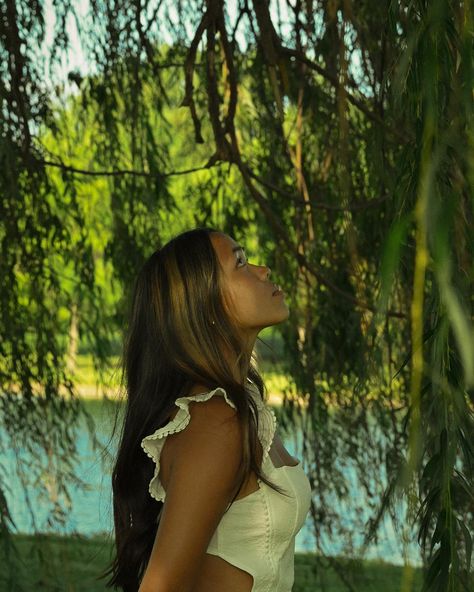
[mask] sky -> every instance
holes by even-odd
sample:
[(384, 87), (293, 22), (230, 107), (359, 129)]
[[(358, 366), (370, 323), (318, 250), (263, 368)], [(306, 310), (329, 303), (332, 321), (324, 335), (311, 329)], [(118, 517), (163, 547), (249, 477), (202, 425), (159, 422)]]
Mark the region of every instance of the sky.
[[(55, 70), (56, 80), (66, 79), (68, 71), (77, 71), (83, 75), (90, 73), (91, 63), (87, 58), (86, 53), (82, 47), (76, 21), (73, 15), (69, 14), (67, 21), (67, 32), (70, 43), (70, 50), (62, 56), (61, 62), (61, 66)], [(53, 41), (55, 21), (56, 21), (53, 0), (45, 0), (45, 19), (46, 27), (45, 42), (43, 48), (43, 54), (48, 61)], [(90, 6), (88, 0), (73, 0), (73, 4), (78, 17), (82, 23), (86, 22)], [(237, 4), (236, 0), (227, 0), (226, 4), (231, 24), (235, 23), (235, 17)], [(178, 17), (173, 2), (168, 2), (169, 6), (170, 14), (175, 16), (177, 21)], [(171, 42), (172, 38), (163, 29), (162, 34), (165, 41)], [(240, 44), (245, 46), (245, 40), (242, 34), (237, 35)], [(278, 0), (282, 6), (285, 2)], [(273, 7), (275, 12), (275, 2), (273, 2)]]
[[(77, 91), (77, 87), (68, 82), (68, 73), (73, 71), (85, 76), (94, 72), (93, 60), (88, 59), (86, 50), (82, 46), (75, 18), (71, 12), (68, 17), (66, 27), (70, 46), (68, 51), (62, 52), (59, 63), (55, 66), (51, 77), (49, 71), (50, 54), (54, 37), (55, 13), (52, 0), (45, 0), (45, 39), (42, 50), (45, 61), (45, 80), (50, 82), (51, 86), (59, 84), (63, 87), (66, 94)], [(290, 19), (287, 9), (287, 0), (271, 0), (270, 11), (275, 24), (279, 16), (283, 24), (281, 31), (284, 37), (291, 29), (290, 24), (286, 24)], [(89, 0), (72, 0), (74, 8), (84, 30), (87, 31), (88, 14), (90, 9)], [(351, 53), (350, 67), (355, 79), (361, 78), (361, 63), (360, 54), (357, 50)], [(226, 0), (226, 6), (231, 26), (235, 23), (238, 0)], [(173, 0), (168, 0), (162, 3), (168, 6), (171, 15), (178, 19)], [(240, 26), (236, 36), (240, 46), (245, 48), (246, 40)], [(161, 36), (165, 42), (172, 42), (171, 36), (162, 29)], [(322, 20), (319, 26), (323, 28)], [(190, 39), (193, 32), (190, 31)]]

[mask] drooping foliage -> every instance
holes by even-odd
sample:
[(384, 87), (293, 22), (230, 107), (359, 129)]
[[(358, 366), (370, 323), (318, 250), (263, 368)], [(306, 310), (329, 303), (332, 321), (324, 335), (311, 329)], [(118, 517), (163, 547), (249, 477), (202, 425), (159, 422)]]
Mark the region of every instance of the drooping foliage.
[[(391, 514), (402, 546), (415, 536), (421, 545), (427, 590), (468, 590), (474, 516), (474, 480), (473, 183), (474, 179), (473, 76), (473, 15), (470, 3), (447, 0), (357, 2), (342, 0), (161, 2), (153, 0), (92, 1), (76, 21), (86, 63), (61, 83), (57, 69), (66, 50), (75, 51), (69, 21), (80, 5), (73, 2), (53, 2), (56, 18), (49, 52), (41, 53), (51, 17), (44, 3), (6, 0), (0, 8), (1, 191), (0, 222), (1, 253), (0, 380), (2, 421), (12, 445), (18, 437), (35, 451), (38, 445), (64, 459), (55, 476), (63, 487), (74, 475), (67, 463), (74, 449), (71, 427), (81, 405), (66, 403), (59, 390), (75, 391), (68, 368), (74, 326), (93, 350), (99, 368), (104, 368), (114, 335), (121, 330), (123, 299), (140, 264), (155, 247), (185, 227), (212, 223), (246, 244), (251, 257), (269, 264), (273, 279), (285, 287), (292, 316), (278, 330), (284, 339), (284, 369), (292, 386), (284, 402), (288, 430), (298, 421), (304, 430), (304, 456), (314, 493), (312, 515), (321, 565), (331, 562), (349, 590), (352, 582), (345, 566), (328, 556), (328, 540), (341, 540), (340, 554), (360, 554), (363, 532), (367, 543), (379, 536), (384, 515)], [(12, 530), (4, 498), (0, 498), (2, 535)], [(409, 591), (411, 572), (407, 566), (403, 586)], [(305, 414), (294, 394), (307, 405)]]

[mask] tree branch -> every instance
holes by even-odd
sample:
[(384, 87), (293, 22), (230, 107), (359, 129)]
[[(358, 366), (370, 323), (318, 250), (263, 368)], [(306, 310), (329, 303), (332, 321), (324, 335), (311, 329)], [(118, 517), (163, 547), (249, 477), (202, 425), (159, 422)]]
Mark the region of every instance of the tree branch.
[(193, 96), (193, 76), (197, 50), (198, 45), (206, 28), (209, 16), (207, 9), (198, 26), (187, 55), (185, 63), (185, 96), (180, 106), (187, 106), (189, 107), (195, 131), (195, 142), (199, 144), (205, 143), (201, 133), (201, 124), (197, 114)]
[[(408, 142), (413, 141), (413, 137), (406, 133), (390, 127), (385, 123), (378, 113), (371, 111), (362, 101), (358, 99), (345, 88), (344, 89), (347, 100), (355, 106), (371, 120), (374, 121), (404, 144)], [(296, 50), (281, 45), (281, 51), (289, 57), (293, 57), (307, 65), (312, 70), (317, 72), (332, 84), (336, 90), (340, 89), (341, 85), (336, 76), (334, 76), (326, 70)]]
[(40, 165), (57, 168), (71, 173), (89, 176), (100, 176), (111, 177), (125, 175), (129, 175), (138, 177), (159, 178), (190, 174), (199, 171), (211, 168), (208, 164), (204, 165), (200, 167), (196, 167), (179, 171), (173, 171), (161, 173), (152, 173), (144, 171), (139, 171), (127, 169), (117, 170), (107, 170), (95, 171), (79, 168), (59, 162), (55, 162), (46, 160), (36, 159), (35, 162)]
[(362, 202), (356, 202), (343, 206), (334, 205), (320, 202), (317, 198), (310, 198), (307, 201), (298, 197), (294, 194), (284, 190), (272, 183), (264, 179), (249, 169), (249, 174), (259, 183), (269, 189), (289, 199), (299, 207), (304, 207), (309, 204), (311, 208), (320, 209), (331, 211), (354, 211), (361, 210), (377, 206), (387, 201), (388, 196), (385, 196)]
[[(337, 76), (332, 74), (306, 56), (300, 51), (284, 46), (273, 25), (267, 2), (263, 0), (253, 0), (253, 4), (260, 32), (260, 40), (264, 55), (269, 66), (275, 66), (279, 62), (281, 71), (282, 65), (281, 57), (293, 58), (303, 63), (308, 67), (322, 76), (332, 84), (338, 91), (342, 86)], [(388, 126), (380, 115), (370, 110), (362, 101), (358, 99), (344, 87), (344, 91), (348, 101), (358, 108), (362, 112), (371, 120), (376, 122), (384, 129), (395, 137), (404, 144), (414, 139), (406, 133)]]
[[(220, 114), (219, 95), (215, 65), (215, 35), (219, 18), (219, 14), (223, 9), (222, 0), (207, 0), (208, 12), (209, 16), (207, 26), (206, 69), (207, 79), (206, 83), (208, 100), (208, 110), (216, 145), (216, 152), (211, 157), (208, 162), (209, 166), (220, 160), (231, 161), (231, 152), (229, 144), (225, 136), (225, 131), (221, 123)], [(231, 103), (235, 100), (231, 98)]]
[[(269, 223), (272, 227), (276, 236), (280, 237), (290, 252), (296, 257), (299, 266), (305, 269), (315, 277), (323, 285), (331, 291), (359, 308), (376, 312), (376, 308), (372, 305), (366, 302), (360, 300), (351, 294), (343, 290), (338, 286), (326, 278), (314, 264), (308, 261), (304, 255), (300, 253), (289, 237), (286, 229), (275, 214), (267, 199), (255, 186), (252, 182), (252, 178), (253, 174), (248, 166), (242, 161), (239, 153), (234, 153), (234, 161), (239, 168), (245, 183), (251, 194), (265, 215)], [(388, 310), (385, 314), (389, 317), (406, 318), (407, 315), (403, 312)], [(235, 144), (233, 143), (234, 150)]]
[[(8, 70), (10, 75), (12, 94), (19, 110), (19, 119), (21, 120), (24, 134), (23, 150), (25, 154), (28, 154), (31, 143), (31, 136), (29, 126), (28, 111), (24, 95), (22, 91), (22, 86), (24, 59), (20, 49), (22, 42), (17, 22), (18, 18), (16, 7), (14, 0), (7, 0), (6, 5), (6, 27), (2, 27), (7, 42), (8, 62)], [(11, 108), (14, 101), (9, 101)]]

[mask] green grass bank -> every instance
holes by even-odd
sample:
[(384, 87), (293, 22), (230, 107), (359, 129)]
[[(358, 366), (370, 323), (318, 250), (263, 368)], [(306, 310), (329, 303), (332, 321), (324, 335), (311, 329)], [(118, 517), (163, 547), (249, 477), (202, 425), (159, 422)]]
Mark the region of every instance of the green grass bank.
[[(57, 535), (12, 535), (19, 550), (19, 558), (6, 557), (3, 543), (0, 547), (2, 566), (0, 578), (0, 592), (82, 592), (107, 592), (104, 581), (94, 579), (110, 560), (111, 544), (104, 536), (86, 537), (64, 537)], [(360, 561), (345, 559), (341, 571), (342, 577), (347, 581), (350, 587), (346, 587), (339, 576), (326, 559), (319, 561), (311, 553), (295, 553), (295, 581), (292, 592), (346, 592), (352, 588), (355, 592), (400, 592), (403, 567), (379, 561)], [(411, 589), (413, 591), (421, 589), (421, 569), (414, 569)], [(6, 565), (14, 566), (15, 581), (8, 581)]]

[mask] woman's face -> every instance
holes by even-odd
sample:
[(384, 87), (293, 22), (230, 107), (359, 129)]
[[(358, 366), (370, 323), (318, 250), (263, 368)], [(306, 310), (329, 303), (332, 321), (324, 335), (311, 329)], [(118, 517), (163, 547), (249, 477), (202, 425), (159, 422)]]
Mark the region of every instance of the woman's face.
[(281, 322), (287, 319), (289, 315), (289, 309), (283, 292), (273, 295), (276, 287), (269, 278), (269, 268), (264, 265), (257, 265), (248, 262), (243, 249), (230, 237), (224, 233), (212, 232), (210, 238), (223, 270), (224, 282), (224, 300), (239, 327), (246, 333), (256, 335), (261, 329)]

